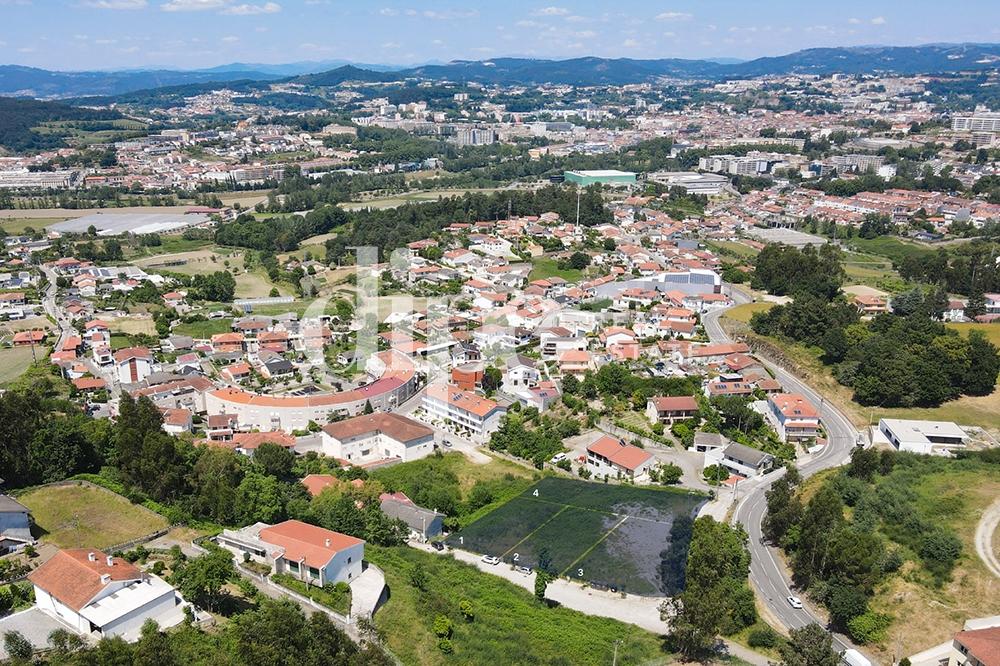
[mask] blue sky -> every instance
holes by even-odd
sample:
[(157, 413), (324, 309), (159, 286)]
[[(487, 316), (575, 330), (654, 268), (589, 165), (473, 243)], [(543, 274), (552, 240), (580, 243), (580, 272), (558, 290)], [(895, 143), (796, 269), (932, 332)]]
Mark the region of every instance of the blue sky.
[(455, 59), (484, 59), (505, 55), (559, 58), (587, 55), (644, 58), (754, 57), (779, 54), (813, 46), (880, 44), (908, 45), (935, 42), (1000, 42), (1000, 0), (961, 0), (957, 2), (919, 0), (810, 2), (806, 0), (691, 0), (672, 2), (629, 0), (541, 1), (505, 0), (486, 3), (410, 0), (0, 0), (0, 62), (67, 70), (151, 67), (202, 68), (236, 61), (274, 63), (338, 59), (379, 63), (404, 64)]

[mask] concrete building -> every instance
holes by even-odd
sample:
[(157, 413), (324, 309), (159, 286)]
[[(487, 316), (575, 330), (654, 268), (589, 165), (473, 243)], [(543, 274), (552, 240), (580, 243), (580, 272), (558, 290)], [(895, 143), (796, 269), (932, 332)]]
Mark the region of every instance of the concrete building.
[(391, 518), (401, 520), (410, 528), (410, 537), (423, 542), (442, 534), (445, 515), (434, 510), (426, 509), (415, 504), (403, 493), (385, 493), (380, 496), (380, 506), (383, 512)]
[(0, 555), (15, 551), (28, 544), (33, 544), (34, 540), (30, 532), (30, 513), (27, 508), (12, 498), (5, 495), (0, 495)]
[(626, 444), (615, 438), (606, 435), (587, 446), (586, 464), (588, 469), (595, 477), (626, 478), (636, 481), (642, 481), (648, 478), (648, 473), (654, 462), (653, 455), (637, 447)]
[(432, 453), (434, 448), (434, 430), (408, 417), (393, 413), (371, 413), (324, 425), (321, 435), (323, 453), (328, 456), (347, 461), (355, 465), (360, 465), (383, 460), (397, 459), (403, 462), (416, 460)]
[(469, 430), (477, 439), (484, 439), (499, 428), (501, 419), (506, 413), (506, 408), (494, 401), (467, 391), (463, 391), (452, 385), (440, 383), (428, 385), (423, 400), (423, 405), (430, 416), (439, 418), (451, 424)]
[(704, 464), (706, 468), (715, 465), (720, 465), (734, 474), (747, 478), (753, 477), (768, 471), (773, 464), (774, 460), (773, 456), (762, 451), (733, 442), (722, 448), (709, 448), (705, 451)]
[(898, 450), (930, 455), (949, 455), (953, 450), (964, 448), (967, 442), (967, 436), (959, 426), (952, 422), (893, 419), (882, 418), (879, 422), (877, 430), (873, 434), (873, 441), (880, 443), (889, 443)]
[(682, 187), (690, 194), (697, 194), (711, 196), (721, 194), (729, 185), (729, 179), (723, 175), (708, 173), (704, 174), (695, 172), (657, 172), (648, 175), (647, 180), (671, 187)]
[(360, 539), (295, 520), (289, 520), (272, 526), (261, 522), (238, 530), (225, 530), (216, 538), (219, 545), (233, 552), (241, 558), (248, 554), (251, 560), (270, 565), (274, 573), (287, 573), (305, 582), (322, 587), (328, 583), (349, 582), (361, 575), (365, 541)]
[(992, 112), (976, 112), (971, 114), (956, 115), (952, 117), (952, 130), (957, 131), (984, 132), (1000, 132), (1000, 113)]
[(81, 636), (107, 637), (122, 636), (127, 640), (137, 638), (144, 621), (154, 619), (163, 630), (179, 623), (185, 618), (182, 608), (183, 600), (174, 588), (158, 577), (144, 573), (123, 559), (110, 556), (98, 551), (85, 549), (61, 550), (27, 577), (33, 585), (37, 608), (57, 618)]
[(595, 184), (618, 186), (623, 186), (634, 185), (636, 182), (636, 173), (609, 169), (607, 170), (592, 170), (566, 171), (564, 175), (566, 182), (574, 183), (581, 187), (584, 187)]
[(123, 384), (134, 384), (145, 380), (154, 370), (153, 356), (149, 350), (141, 347), (121, 349), (114, 353), (114, 360), (119, 382)]
[(820, 415), (814, 406), (803, 396), (799, 394), (777, 393), (768, 396), (768, 410), (767, 414), (771, 420), (780, 439), (786, 442), (800, 442), (817, 438), (820, 433)]
[(690, 396), (672, 396), (668, 397), (652, 397), (647, 400), (646, 415), (652, 424), (661, 423), (671, 425), (676, 421), (692, 418), (698, 411), (699, 407), (694, 397)]

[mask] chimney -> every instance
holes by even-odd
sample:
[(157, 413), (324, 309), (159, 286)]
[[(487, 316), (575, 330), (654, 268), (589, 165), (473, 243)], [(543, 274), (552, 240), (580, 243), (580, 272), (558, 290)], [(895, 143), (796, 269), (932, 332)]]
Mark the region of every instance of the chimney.
[(106, 558), (106, 565), (110, 567), (114, 565), (113, 558), (110, 554)]
[(327, 538), (325, 540), (325, 545), (326, 547), (330, 547), (331, 543), (331, 539)]
[(102, 574), (100, 578), (101, 584), (104, 585), (109, 583), (111, 579), (111, 578), (110, 574)]
[(95, 552), (89, 552), (88, 555), (88, 560), (91, 562), (95, 562), (97, 561)]

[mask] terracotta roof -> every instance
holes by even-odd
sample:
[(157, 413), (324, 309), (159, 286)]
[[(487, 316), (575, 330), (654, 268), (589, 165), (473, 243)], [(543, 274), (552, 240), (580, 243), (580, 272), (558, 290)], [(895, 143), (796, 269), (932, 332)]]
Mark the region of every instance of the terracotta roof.
[(652, 455), (637, 447), (624, 444), (612, 437), (605, 435), (588, 446), (587, 450), (608, 459), (617, 466), (630, 470), (634, 470), (650, 459)]
[(667, 411), (698, 411), (698, 404), (694, 397), (690, 396), (672, 396), (668, 397), (652, 397), (650, 400), (658, 411), (662, 412)]
[(803, 396), (799, 394), (790, 393), (772, 394), (769, 399), (782, 413), (786, 418), (805, 419), (818, 419), (819, 415), (814, 406)]
[(340, 480), (335, 476), (327, 474), (310, 474), (300, 480), (312, 496), (317, 496), (327, 487), (340, 483)]
[(72, 380), (73, 385), (79, 390), (91, 390), (105, 388), (106, 386), (106, 382), (103, 378), (88, 377)]
[(971, 656), (984, 666), (1000, 666), (1000, 627), (992, 627), (976, 630), (959, 631), (955, 636), (955, 640), (966, 648)]
[(471, 413), (481, 418), (485, 417), (498, 408), (498, 403), (494, 401), (460, 389), (452, 385), (436, 383), (427, 386), (427, 395), (440, 401), (448, 403), (452, 407)]
[(282, 523), (262, 529), (259, 534), (259, 538), (267, 543), (279, 546), (284, 549), (284, 559), (291, 561), (304, 561), (306, 565), (318, 568), (325, 567), (338, 552), (365, 542), (360, 539), (295, 520), (289, 520)]
[(114, 358), (117, 363), (121, 363), (129, 360), (133, 358), (142, 358), (152, 360), (152, 355), (149, 349), (142, 347), (134, 347), (121, 349), (114, 353)]
[[(110, 575), (109, 581), (123, 581), (138, 580), (142, 578), (142, 574), (135, 566), (120, 558), (112, 558), (112, 565), (108, 566), (106, 554), (100, 551), (85, 549), (72, 549), (60, 551), (30, 574), (28, 578), (31, 582), (74, 611), (79, 611), (89, 603), (108, 583), (101, 580), (102, 575)], [(95, 561), (90, 561), (89, 556), (93, 555)]]
[(394, 413), (386, 413), (378, 412), (359, 416), (328, 424), (323, 427), (323, 431), (332, 437), (341, 440), (367, 434), (385, 434), (400, 442), (406, 442), (434, 435), (434, 430), (410, 418)]

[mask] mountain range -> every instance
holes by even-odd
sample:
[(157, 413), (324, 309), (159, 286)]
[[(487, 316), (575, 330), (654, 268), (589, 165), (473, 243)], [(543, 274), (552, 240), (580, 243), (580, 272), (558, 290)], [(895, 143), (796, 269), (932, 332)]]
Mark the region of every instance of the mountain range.
[(1000, 44), (935, 44), (907, 47), (884, 46), (812, 48), (784, 55), (743, 61), (721, 58), (706, 60), (684, 59), (640, 59), (587, 57), (563, 60), (508, 58), (474, 61), (463, 60), (401, 68), (388, 65), (361, 65), (345, 61), (308, 62), (277, 65), (236, 63), (195, 71), (151, 70), (62, 72), (14, 65), (0, 66), (0, 95), (46, 98), (120, 95), (132, 91), (193, 84), (209, 84), (236, 81), (287, 81), (317, 86), (336, 85), (347, 80), (382, 82), (417, 78), (491, 84), (523, 84), (616, 85), (647, 82), (664, 77), (720, 80), (781, 74), (886, 73), (911, 74), (986, 70), (1000, 68)]

